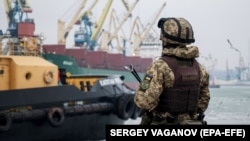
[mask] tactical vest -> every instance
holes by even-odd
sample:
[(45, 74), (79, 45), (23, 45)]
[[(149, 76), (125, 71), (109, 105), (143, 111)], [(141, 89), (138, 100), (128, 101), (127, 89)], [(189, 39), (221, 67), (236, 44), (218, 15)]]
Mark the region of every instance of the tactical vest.
[(165, 56), (161, 58), (169, 65), (169, 66), (172, 70), (174, 74), (175, 78), (173, 87), (171, 88), (165, 88), (162, 94), (161, 94), (159, 103), (157, 107), (157, 111), (162, 112), (168, 112), (173, 114), (184, 113), (192, 113), (197, 111), (197, 108), (200, 90), (200, 75), (199, 71), (200, 69), (198, 63), (195, 59), (185, 59), (174, 57)]

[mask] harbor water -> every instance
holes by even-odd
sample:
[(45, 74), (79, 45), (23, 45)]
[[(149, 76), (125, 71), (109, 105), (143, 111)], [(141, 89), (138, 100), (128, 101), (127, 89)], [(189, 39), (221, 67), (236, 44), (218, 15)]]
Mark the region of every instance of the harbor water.
[[(211, 98), (208, 109), (205, 113), (205, 119), (209, 125), (250, 125), (250, 86), (222, 86), (219, 88), (210, 88)], [(139, 118), (140, 119), (126, 121), (126, 124), (139, 124), (141, 119)]]

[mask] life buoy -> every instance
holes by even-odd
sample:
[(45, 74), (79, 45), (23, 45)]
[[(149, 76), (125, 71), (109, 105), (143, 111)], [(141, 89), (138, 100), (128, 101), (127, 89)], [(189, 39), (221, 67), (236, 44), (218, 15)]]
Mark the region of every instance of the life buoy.
[(28, 38), (26, 42), (25, 40), (25, 44), (26, 48), (27, 48), (31, 51), (35, 51), (37, 48), (37, 42), (35, 38)]
[(65, 117), (64, 112), (61, 108), (57, 107), (54, 107), (50, 109), (49, 110), (47, 114), (48, 121), (51, 126), (54, 127), (59, 127), (64, 121)]
[(9, 130), (12, 124), (12, 121), (10, 115), (6, 113), (0, 113), (0, 131), (5, 131)]
[(125, 94), (121, 96), (118, 99), (116, 112), (118, 117), (125, 120), (129, 119), (132, 115), (134, 111), (136, 105), (135, 104), (133, 98), (134, 96), (129, 94)]
[(53, 82), (54, 78), (54, 72), (51, 70), (49, 70), (45, 72), (44, 75), (44, 79), (45, 83), (49, 84)]

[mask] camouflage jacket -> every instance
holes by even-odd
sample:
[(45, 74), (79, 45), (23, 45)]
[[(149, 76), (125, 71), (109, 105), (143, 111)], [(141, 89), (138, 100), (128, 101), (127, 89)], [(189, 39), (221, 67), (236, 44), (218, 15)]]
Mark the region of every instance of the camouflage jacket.
[[(155, 61), (148, 67), (143, 80), (136, 92), (134, 99), (135, 102), (137, 106), (143, 109), (154, 112), (155, 107), (156, 108), (159, 101), (159, 98), (165, 88), (169, 88), (173, 86), (174, 82), (174, 75), (172, 71), (166, 62), (160, 59)], [(199, 64), (200, 68), (200, 80), (200, 98), (198, 102), (198, 112), (204, 112), (208, 107), (208, 106), (210, 99), (210, 94), (208, 85), (209, 83), (209, 74), (201, 64)], [(162, 55), (169, 55), (187, 59), (199, 57), (199, 51), (197, 47), (195, 46), (191, 46), (187, 47), (183, 46), (180, 46), (176, 48), (164, 48), (162, 52)]]

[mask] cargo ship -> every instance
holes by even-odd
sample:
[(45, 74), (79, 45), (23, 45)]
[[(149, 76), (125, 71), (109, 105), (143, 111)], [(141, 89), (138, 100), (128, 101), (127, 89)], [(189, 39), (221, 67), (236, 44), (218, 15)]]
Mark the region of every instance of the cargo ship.
[[(147, 68), (153, 60), (153, 58), (147, 57), (149, 58), (144, 58), (137, 56), (124, 56), (123, 54), (115, 53), (108, 53), (104, 51), (90, 51), (86, 49), (80, 48), (68, 48), (68, 49), (63, 45), (44, 45), (45, 58), (50, 61), (60, 65), (61, 67), (66, 68), (73, 74), (77, 74), (81, 73), (88, 74), (116, 74), (124, 76), (124, 81), (130, 84), (137, 82), (132, 73), (124, 69), (124, 66), (132, 64), (140, 76), (142, 78)], [(78, 67), (82, 69), (77, 69), (73, 66), (80, 66)]]
[(109, 124), (123, 124), (130, 119), (137, 119), (140, 115), (141, 111), (135, 104), (133, 100), (134, 94), (134, 90), (124, 83), (124, 78), (122, 75), (97, 73), (95, 74), (85, 74), (83, 69), (76, 64), (72, 64), (69, 57), (61, 63), (65, 66), (71, 64), (72, 67), (64, 67), (58, 62), (52, 61), (51, 58), (59, 56), (48, 57), (50, 54), (44, 53), (43, 40), (43, 36), (35, 34), (35, 24), (33, 19), (21, 17), (33, 11), (26, 0), (4, 0), (4, 3), (9, 21), (9, 26), (6, 33), (0, 30), (0, 136), (1, 140), (12, 141), (20, 140), (31, 141), (72, 140), (70, 141), (91, 140), (105, 140), (105, 127)]
[[(132, 17), (132, 11), (140, 0), (134, 0), (131, 5), (125, 1), (122, 1), (127, 10), (125, 12), (124, 16), (119, 18), (116, 14), (115, 8), (110, 11), (113, 0), (107, 0), (102, 13), (97, 22), (91, 20), (90, 14), (97, 3), (97, 1), (93, 1), (90, 7), (82, 13), (78, 12), (83, 10), (84, 1), (80, 3), (78, 8), (76, 8), (76, 12), (69, 22), (59, 19), (57, 25), (58, 29), (57, 40), (57, 44), (45, 44), (43, 45), (46, 58), (52, 62), (58, 62), (63, 67), (69, 67), (72, 74), (77, 74), (80, 72), (71, 66), (72, 62), (76, 62), (77, 65), (82, 68), (82, 72), (86, 74), (118, 74), (124, 76), (124, 82), (131, 86), (133, 89), (137, 89), (138, 82), (131, 73), (124, 69), (124, 66), (129, 65), (133, 65), (141, 78), (144, 74), (148, 66), (153, 62), (155, 58), (160, 56), (162, 47), (161, 42), (158, 38), (161, 35), (153, 36), (151, 32), (150, 32), (158, 19), (159, 15), (167, 4), (163, 3), (154, 16), (154, 18), (144, 28), (138, 15), (133, 22), (129, 37), (125, 37), (123, 34), (121, 38), (118, 34), (122, 32), (122, 28), (127, 20)], [(74, 32), (74, 43), (73, 47), (67, 47), (66, 44), (67, 37), (69, 33), (74, 25), (79, 25), (79, 30)], [(102, 28), (104, 21), (108, 19), (107, 16), (109, 12), (110, 18), (109, 30)]]

